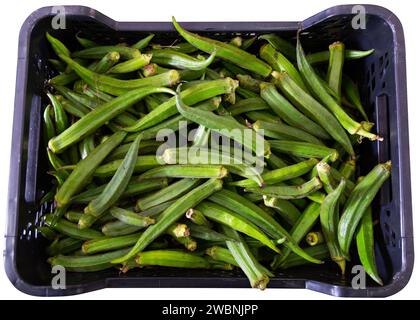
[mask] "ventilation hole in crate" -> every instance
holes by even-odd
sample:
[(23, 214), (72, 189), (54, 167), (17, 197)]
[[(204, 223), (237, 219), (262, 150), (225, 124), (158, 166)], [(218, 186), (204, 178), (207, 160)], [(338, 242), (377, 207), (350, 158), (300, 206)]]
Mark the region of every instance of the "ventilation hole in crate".
[(395, 242), (396, 238), (396, 234), (393, 230), (391, 233), (392, 240), (393, 239)]
[(375, 91), (376, 85), (376, 80), (373, 76), (372, 81), (372, 92)]
[(388, 218), (391, 216), (391, 211), (390, 210), (386, 210), (385, 213)]
[(370, 74), (369, 70), (366, 74), (366, 81), (369, 82), (370, 82)]
[(384, 89), (386, 88), (386, 82), (384, 82), (386, 81), (382, 82), (382, 87), (381, 85), (382, 89)]
[(390, 63), (388, 58), (385, 63), (385, 69), (387, 69), (388, 68)]
[(374, 77), (375, 69), (375, 65), (373, 62), (370, 67), (372, 77), (373, 75)]
[(384, 58), (382, 55), (379, 59), (380, 68), (382, 68), (384, 64)]
[(385, 58), (386, 59), (387, 59), (389, 54), (388, 53), (387, 51), (384, 56)]

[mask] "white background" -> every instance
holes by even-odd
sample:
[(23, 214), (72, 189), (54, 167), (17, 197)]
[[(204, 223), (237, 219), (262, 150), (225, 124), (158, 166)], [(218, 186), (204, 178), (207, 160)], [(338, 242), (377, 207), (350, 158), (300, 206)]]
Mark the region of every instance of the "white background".
[[(125, 21), (169, 21), (172, 14), (180, 21), (295, 21), (302, 20), (331, 6), (356, 2), (347, 0), (325, 0), (321, 1), (303, 0), (282, 1), (276, 0), (242, 0), (238, 1), (216, 0), (184, 1), (180, 0), (128, 1), (121, 0), (115, 1), (69, 1), (62, 3), (47, 0), (19, 1), (7, 1), (1, 14), (0, 25), (1, 34), (0, 65), (0, 113), (0, 137), (1, 141), (0, 170), (0, 233), (5, 234), (6, 201), (8, 186), (8, 173), (14, 99), (18, 37), (20, 27), (29, 14), (40, 7), (54, 5), (68, 4), (89, 6), (116, 20)], [(419, 162), (420, 134), (419, 63), (419, 39), (418, 35), (419, 25), (416, 1), (400, 0), (379, 0), (362, 2), (384, 6), (394, 12), (401, 20), (404, 28), (406, 40), (409, 110), (411, 161), (414, 227), (415, 235), (420, 226), (420, 219), (415, 215), (419, 204), (417, 196), (420, 188)], [(72, 298), (93, 299), (260, 299), (333, 299), (329, 296), (305, 290), (268, 289), (263, 292), (249, 289), (105, 289)], [(409, 284), (399, 293), (390, 299), (415, 299), (419, 297), (420, 275), (419, 264), (417, 263)], [(16, 290), (8, 280), (3, 268), (0, 266), (0, 299), (35, 299)], [(418, 237), (415, 241), (416, 253), (419, 254), (420, 242)], [(1, 241), (0, 247), (3, 251), (4, 241)]]

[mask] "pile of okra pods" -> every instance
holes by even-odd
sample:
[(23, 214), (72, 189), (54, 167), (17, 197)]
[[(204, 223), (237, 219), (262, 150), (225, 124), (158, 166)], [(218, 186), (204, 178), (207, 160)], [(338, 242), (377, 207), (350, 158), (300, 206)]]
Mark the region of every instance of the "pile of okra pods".
[(375, 263), (371, 204), (381, 186), (390, 176), (391, 162), (377, 164), (365, 177), (357, 177), (355, 145), (379, 139), (362, 106), (356, 84), (343, 73), (343, 65), (354, 59), (362, 59), (374, 51), (347, 50), (341, 42), (332, 43), (327, 51), (305, 54), (298, 36), (296, 46), (271, 33), (245, 39), (238, 36), (223, 42), (186, 31), (173, 18), (173, 24), (181, 37), (171, 45), (155, 43), (153, 34), (133, 44), (104, 45), (76, 35), (80, 48), (72, 53), (58, 38), (45, 34), (56, 56), (49, 61), (59, 73), (49, 81), (48, 94), (49, 102), (44, 111), (44, 137), (54, 187), (41, 201), (54, 203), (52, 213), (46, 215), (39, 232), (52, 242), (47, 249), (50, 265), (60, 265), (73, 272), (97, 272), (110, 267), (125, 273), (132, 269), (162, 267), (243, 270), (252, 287), (264, 289), (275, 272), (305, 264), (321, 264), (330, 259), (336, 263), (337, 273), (345, 275), (346, 262), (358, 263), (356, 252), (367, 273), (377, 284), (382, 284)]

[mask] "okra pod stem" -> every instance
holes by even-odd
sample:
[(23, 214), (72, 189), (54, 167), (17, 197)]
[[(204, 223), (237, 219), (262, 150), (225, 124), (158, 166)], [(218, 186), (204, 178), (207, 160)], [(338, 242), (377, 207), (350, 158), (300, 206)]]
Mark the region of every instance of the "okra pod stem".
[(157, 266), (169, 267), (184, 268), (203, 268), (205, 269), (210, 268), (209, 262), (204, 258), (194, 254), (188, 253), (182, 251), (172, 250), (154, 250), (150, 251), (147, 251), (139, 253), (134, 261), (141, 266), (150, 266), (148, 265)]

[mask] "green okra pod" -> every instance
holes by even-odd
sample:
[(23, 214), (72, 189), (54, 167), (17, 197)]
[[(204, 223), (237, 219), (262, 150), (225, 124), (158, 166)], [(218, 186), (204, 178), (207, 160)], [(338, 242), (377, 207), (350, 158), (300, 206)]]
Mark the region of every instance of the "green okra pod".
[[(168, 185), (168, 181), (166, 178), (162, 178), (146, 180), (138, 181), (138, 177), (133, 177), (125, 189), (121, 196), (123, 198), (134, 196), (152, 191), (166, 187)], [(71, 202), (77, 204), (87, 204), (98, 196), (102, 193), (106, 186), (107, 185), (102, 185), (97, 187), (87, 190), (75, 196), (71, 200)]]
[(142, 227), (135, 226), (131, 225), (129, 225), (121, 221), (117, 220), (118, 221), (112, 221), (105, 224), (101, 229), (102, 232), (105, 236), (110, 237), (122, 236), (132, 234), (142, 229)]
[[(183, 103), (179, 91), (180, 88), (178, 87), (176, 98), (176, 106), (181, 115), (194, 122), (213, 130), (224, 130), (223, 133), (228, 133), (228, 137), (250, 149), (258, 156), (263, 156), (268, 157), (270, 153), (269, 143), (259, 136), (259, 142), (257, 136), (253, 135), (250, 139), (245, 136), (245, 132), (243, 131), (248, 129), (239, 123), (235, 119), (228, 117), (215, 115), (214, 113), (207, 111), (192, 108)], [(263, 146), (263, 148), (259, 148), (259, 144)]]
[[(305, 251), (308, 254), (318, 259), (323, 260), (327, 259), (329, 257), (329, 253), (328, 248), (325, 244), (321, 244), (315, 246), (306, 248)], [(309, 263), (305, 260), (299, 256), (293, 253), (292, 252), (279, 267), (281, 269), (288, 269), (294, 267), (304, 265)]]
[[(247, 155), (246, 151), (241, 157), (222, 152), (218, 152), (215, 150), (208, 150), (205, 148), (190, 147), (192, 148), (169, 148), (165, 150), (162, 156), (163, 161), (168, 164), (174, 164), (174, 163), (195, 165), (196, 164), (204, 165), (209, 164), (220, 164), (227, 168), (229, 172), (243, 177), (248, 178), (257, 183), (257, 185), (262, 185), (263, 183), (260, 173), (264, 164), (259, 158), (251, 159), (252, 155)], [(256, 164), (251, 164), (253, 160)]]
[(120, 55), (118, 52), (112, 51), (102, 57), (98, 62), (92, 69), (92, 71), (99, 74), (103, 74), (107, 72), (116, 64), (117, 64), (120, 59)]
[(188, 226), (190, 233), (190, 235), (194, 238), (209, 241), (223, 241), (232, 240), (232, 239), (223, 234), (216, 231), (208, 227), (194, 224), (192, 223), (191, 222)]
[[(315, 159), (310, 159), (299, 163), (266, 172), (261, 175), (262, 179), (265, 185), (270, 185), (278, 183), (298, 177), (303, 175), (309, 172), (319, 161)], [(229, 183), (231, 185), (241, 187), (255, 187), (258, 185), (252, 179), (246, 179)]]
[(41, 227), (37, 227), (36, 230), (39, 233), (46, 239), (50, 241), (53, 241), (59, 237), (59, 235), (51, 228), (47, 226), (43, 226)]
[(198, 210), (191, 208), (187, 210), (186, 215), (185, 213), (186, 218), (190, 219), (193, 223), (197, 225), (202, 226), (209, 228), (212, 228), (212, 223), (206, 219), (206, 218), (203, 213)]
[(51, 94), (52, 93), (47, 93), (47, 95), (51, 102), (52, 107), (53, 105), (56, 133), (59, 134), (65, 130), (66, 130), (69, 125), (69, 121), (66, 113), (61, 103), (57, 98), (57, 97)]
[(229, 250), (229, 249), (223, 247), (217, 246), (213, 246), (211, 247), (206, 249), (205, 253), (211, 257), (211, 258), (215, 260), (224, 262), (235, 266), (240, 267), (233, 256)]
[(269, 277), (273, 276), (272, 273), (262, 266), (257, 260), (247, 245), (238, 232), (226, 226), (222, 226), (222, 229), (226, 235), (235, 239), (237, 241), (226, 241), (226, 244), (229, 250), (236, 262), (245, 274), (249, 280), (252, 288), (258, 288), (264, 291), (269, 281)]
[(333, 162), (337, 160), (339, 156), (337, 150), (327, 147), (306, 142), (295, 141), (277, 140), (271, 140), (270, 143), (271, 148), (275, 151), (299, 157), (308, 158), (316, 158), (321, 159), (329, 156), (330, 160)]
[(340, 167), (339, 171), (342, 176), (346, 179), (352, 181), (354, 181), (355, 177), (356, 165), (356, 160), (352, 159), (349, 159), (342, 163), (342, 164)]
[(139, 56), (131, 59), (117, 64), (107, 70), (108, 75), (109, 74), (117, 74), (133, 72), (140, 69), (145, 66), (149, 64), (152, 58), (152, 54), (142, 54)]
[(271, 216), (255, 204), (238, 194), (228, 190), (224, 189), (218, 192), (217, 192), (210, 197), (209, 200), (227, 208), (242, 216), (259, 227), (271, 238), (277, 241), (286, 239), (285, 246), (313, 263), (320, 263), (322, 262), (309, 256), (297, 245), (297, 241)]
[(342, 84), (345, 96), (354, 107), (356, 107), (364, 119), (366, 121), (370, 121), (369, 120), (363, 105), (361, 101), (359, 90), (357, 85), (350, 78), (345, 75), (343, 75), (343, 79)]
[(260, 241), (275, 252), (280, 253), (280, 250), (275, 246), (274, 242), (270, 239), (255, 225), (244, 218), (238, 214), (212, 202), (208, 202), (204, 201), (197, 206), (197, 210), (201, 211), (207, 218), (218, 223), (226, 225), (233, 229), (241, 232), (251, 237)]
[[(330, 51), (323, 51), (319, 52), (313, 53), (307, 56), (307, 59), (310, 64), (315, 64), (319, 63), (328, 62), (330, 58)], [(373, 49), (369, 49), (371, 50), (360, 51), (362, 50), (345, 50), (344, 55), (345, 59), (348, 60), (352, 60), (364, 58), (370, 55), (376, 50)]]
[[(114, 251), (94, 255), (82, 256), (68, 256), (60, 255), (50, 258), (49, 261), (51, 265), (60, 265), (66, 268), (89, 268), (98, 267), (100, 268), (104, 266), (110, 267), (113, 266), (109, 264), (109, 262), (122, 256), (128, 252), (127, 248)], [(91, 270), (96, 271), (98, 270), (92, 269)]]
[(260, 130), (264, 130), (264, 135), (274, 139), (287, 140), (301, 141), (319, 145), (323, 147), (324, 143), (321, 140), (303, 130), (281, 123), (276, 123), (276, 124), (269, 122), (258, 120), (252, 126), (256, 131)]
[(371, 207), (368, 207), (365, 212), (356, 231), (356, 240), (358, 255), (361, 262), (365, 270), (373, 280), (382, 286), (383, 282), (379, 275), (376, 264), (375, 254), (374, 247), (374, 238), (373, 229), (372, 214)]
[(104, 235), (100, 232), (92, 229), (88, 229), (80, 230), (76, 224), (70, 222), (63, 219), (58, 219), (54, 225), (52, 225), (54, 217), (50, 214), (47, 214), (45, 220), (47, 225), (51, 226), (55, 230), (72, 238), (76, 239), (87, 240), (100, 238)]
[(258, 93), (260, 92), (260, 88), (261, 80), (259, 80), (255, 79), (248, 75), (241, 74), (237, 74), (236, 77), (238, 79), (239, 83), (240, 86), (251, 91)]
[(264, 202), (265, 206), (272, 208), (274, 208), (284, 220), (292, 226), (295, 225), (301, 215), (301, 213), (298, 208), (289, 201), (283, 199), (265, 196), (264, 197)]
[[(139, 155), (142, 155), (150, 153), (154, 153), (156, 152), (158, 148), (162, 143), (158, 141), (148, 140), (150, 141), (144, 141), (142, 140), (139, 145)], [(131, 145), (131, 143), (126, 143), (118, 147), (108, 156), (106, 160), (112, 161), (114, 160), (118, 160), (123, 159)], [(135, 141), (135, 137), (130, 141), (129, 142)], [(144, 136), (142, 132), (141, 134)], [(127, 136), (126, 139), (124, 140), (127, 140)], [(136, 137), (138, 136), (137, 134)]]
[(210, 56), (206, 59), (201, 60), (192, 57), (187, 54), (177, 51), (169, 49), (156, 49), (151, 51), (152, 57), (151, 61), (159, 65), (180, 69), (198, 70), (202, 70), (208, 67), (214, 60), (216, 56), (216, 51), (213, 51)]
[(71, 210), (68, 210), (64, 215), (65, 218), (69, 221), (73, 223), (78, 223), (83, 214), (83, 212)]
[(89, 214), (98, 217), (104, 212), (116, 203), (128, 185), (134, 170), (137, 158), (139, 144), (142, 136), (140, 134), (130, 147), (124, 159), (112, 178), (103, 191), (98, 197), (90, 202), (84, 209), (85, 214)]
[(137, 241), (141, 234), (140, 232), (128, 235), (112, 237), (106, 237), (99, 239), (89, 240), (83, 243), (82, 247), (82, 251), (86, 254), (92, 254), (120, 249), (128, 247), (132, 245)]
[(232, 45), (215, 40), (203, 37), (187, 31), (180, 26), (173, 16), (172, 20), (176, 29), (183, 38), (191, 44), (201, 50), (210, 54), (216, 51), (216, 56), (232, 62), (238, 66), (266, 77), (270, 74), (271, 70), (270, 66), (253, 55), (243, 50)]
[(133, 45), (132, 44), (132, 48), (134, 48), (140, 50), (141, 50), (147, 47), (152, 39), (153, 39), (155, 35), (153, 34), (151, 34), (147, 36), (146, 37), (141, 39)]
[(75, 36), (80, 45), (81, 45), (85, 48), (97, 47), (99, 45), (96, 42), (86, 38), (82, 37), (79, 36), (79, 33), (77, 33), (76, 36)]
[(218, 165), (167, 165), (152, 169), (143, 173), (140, 177), (140, 179), (146, 179), (167, 177), (176, 178), (198, 178), (196, 179), (214, 178), (221, 179), (226, 176), (228, 172), (226, 168), (222, 166)]
[(363, 215), (373, 200), (383, 183), (389, 178), (391, 170), (391, 161), (376, 165), (355, 187), (346, 202), (338, 226), (338, 241), (341, 249), (344, 255), (348, 256), (354, 233)]
[(140, 56), (140, 52), (139, 49), (122, 46), (99, 46), (95, 47), (89, 48), (74, 52), (71, 56), (75, 58), (90, 59), (100, 59), (107, 54), (111, 52), (118, 52), (122, 59), (127, 60)]
[(329, 139), (328, 133), (319, 125), (310, 119), (305, 115), (298, 110), (285, 98), (278, 92), (273, 84), (269, 83), (261, 83), (261, 97), (265, 100), (272, 110), (286, 122), (290, 125), (303, 130), (319, 138), (324, 139)]
[(303, 184), (298, 186), (289, 186), (283, 185), (279, 186), (266, 186), (262, 188), (254, 187), (249, 187), (244, 190), (247, 192), (251, 192), (272, 197), (283, 199), (297, 199), (304, 198), (308, 195), (321, 188), (322, 188), (322, 184), (318, 177), (315, 177)]
[(70, 52), (67, 48), (61, 41), (56, 38), (52, 36), (47, 32), (46, 35), (47, 40), (49, 41), (54, 51), (57, 55), (62, 54), (68, 56), (70, 56), (71, 53)]
[(95, 137), (92, 133), (92, 135), (88, 136), (81, 141), (79, 145), (79, 150), (80, 156), (82, 160), (86, 158), (90, 152), (91, 153), (95, 148)]
[(227, 111), (233, 116), (253, 111), (268, 110), (269, 106), (265, 102), (264, 100), (258, 97), (254, 97), (256, 98), (250, 98), (244, 99), (239, 101), (227, 108)]
[(51, 105), (47, 105), (45, 109), (43, 114), (44, 128), (44, 138), (47, 143), (51, 139), (56, 136), (56, 132), (53, 119), (52, 118), (53, 107)]
[(336, 42), (329, 46), (330, 55), (327, 76), (327, 81), (329, 86), (334, 92), (341, 101), (341, 87), (343, 75), (343, 71), (345, 48), (343, 42)]
[[(161, 160), (157, 156), (153, 155), (146, 155), (144, 156), (138, 156), (135, 163), (134, 170), (135, 173), (144, 172), (151, 169), (161, 166)], [(114, 160), (100, 166), (94, 171), (94, 176), (104, 178), (108, 177), (112, 177), (120, 166), (124, 159), (117, 159), (119, 160)]]
[[(312, 202), (304, 211), (299, 218), (290, 231), (290, 235), (294, 242), (299, 244), (305, 236), (312, 228), (318, 220), (320, 215), (320, 204), (316, 203), (317, 202)], [(272, 264), (272, 268), (275, 269), (285, 261), (288, 257), (292, 250), (288, 248), (283, 252), (283, 255), (275, 258)]]
[(68, 254), (80, 249), (83, 243), (83, 240), (71, 238), (70, 237), (66, 237), (64, 238), (55, 240), (47, 247), (46, 252), (50, 257), (55, 256), (61, 254), (63, 255)]
[(163, 212), (161, 218), (153, 225), (146, 229), (134, 247), (130, 251), (130, 252), (123, 257), (119, 259), (114, 260), (113, 263), (119, 263), (130, 259), (145, 248), (167, 229), (170, 225), (176, 221), (190, 208), (195, 206), (203, 200), (222, 188), (222, 181), (218, 179), (211, 179), (191, 191), (177, 200)]

